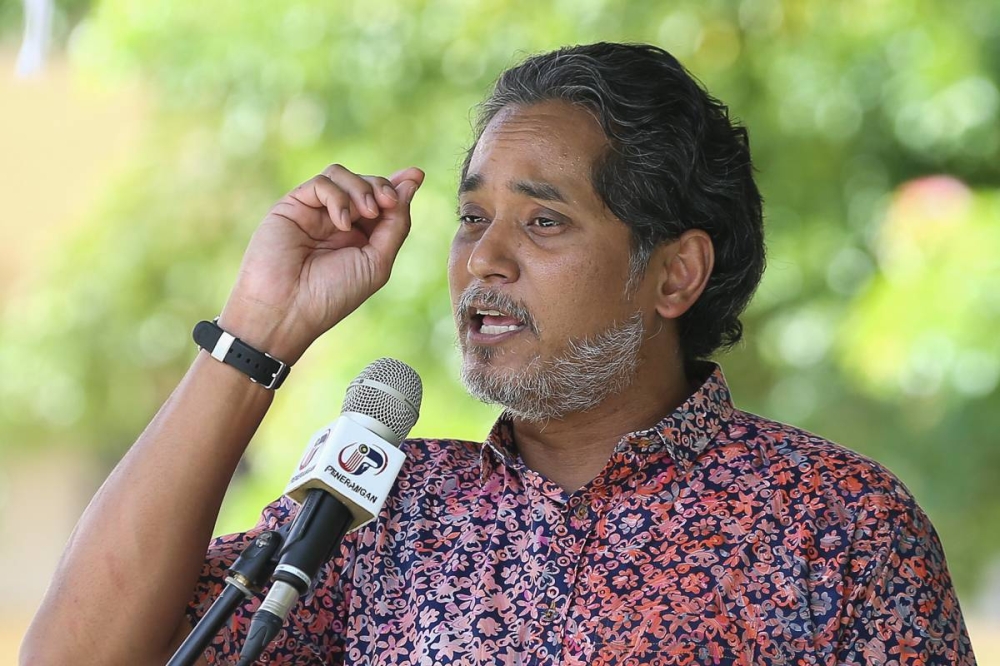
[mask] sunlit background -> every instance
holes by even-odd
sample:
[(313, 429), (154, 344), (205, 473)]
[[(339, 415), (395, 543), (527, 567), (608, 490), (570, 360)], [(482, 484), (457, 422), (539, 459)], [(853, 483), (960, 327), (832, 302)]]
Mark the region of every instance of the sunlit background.
[(227, 497), (218, 532), (247, 528), (262, 505), (279, 494), (310, 433), (336, 416), (347, 381), (376, 356), (391, 355), (414, 365), (425, 381), (425, 408), (413, 434), (483, 437), (496, 413), (468, 399), (459, 384), (445, 277), (458, 165), (470, 135), (470, 110), (500, 71), (526, 54), (572, 43), (604, 40), (653, 42), (671, 51), (748, 126), (767, 211), (769, 267), (748, 315), (745, 343), (721, 359), (739, 407), (815, 431), (888, 465), (912, 490), (939, 530), (981, 664), (1000, 664), (1000, 115), (1000, 4), (992, 0), (827, 0), (513, 1), (415, 0), (270, 2), (3, 0), (0, 12), (0, 407), (0, 662), (10, 664), (71, 528), (95, 489), (175, 385), (197, 351), (189, 337), (194, 322), (219, 313), (249, 235), (274, 200), (334, 160), (364, 173), (384, 174), (415, 163), (429, 174), (415, 204), (413, 231), (388, 287), (307, 353), (280, 394)]

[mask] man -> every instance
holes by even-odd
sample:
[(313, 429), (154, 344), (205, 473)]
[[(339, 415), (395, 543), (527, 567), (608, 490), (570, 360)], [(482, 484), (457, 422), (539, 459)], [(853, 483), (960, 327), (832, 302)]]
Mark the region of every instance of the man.
[[(939, 541), (905, 487), (877, 464), (810, 434), (734, 409), (721, 370), (705, 360), (740, 337), (739, 316), (759, 281), (764, 261), (761, 213), (745, 133), (662, 49), (599, 43), (538, 56), (501, 75), (463, 167), (449, 277), (463, 360), (463, 379), (474, 395), (507, 408), (484, 444), (442, 440), (405, 441), (408, 460), (378, 521), (352, 534), (267, 653), (273, 664), (973, 664), (974, 660)], [(204, 551), (226, 484), (270, 402), (272, 393), (204, 353), (94, 499), (73, 536), (52, 588), (24, 644), (23, 663), (163, 663), (218, 592), (223, 573), (250, 536), (221, 537)], [(219, 325), (251, 346), (293, 364), (313, 341), (383, 286), (409, 227), (409, 204), (424, 175), (412, 167), (383, 180), (332, 166), (278, 202), (255, 233)], [(207, 663), (233, 663), (252, 611), (246, 610), (210, 646)], [(283, 499), (268, 507), (254, 533), (287, 521), (295, 506)]]

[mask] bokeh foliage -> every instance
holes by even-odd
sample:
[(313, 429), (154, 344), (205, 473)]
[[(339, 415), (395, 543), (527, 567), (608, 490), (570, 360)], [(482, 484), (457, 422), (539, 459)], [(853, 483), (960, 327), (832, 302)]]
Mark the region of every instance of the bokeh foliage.
[(470, 136), (470, 110), (500, 71), (526, 54), (567, 44), (604, 40), (653, 42), (675, 53), (749, 128), (767, 213), (769, 269), (748, 314), (746, 343), (721, 359), (741, 407), (805, 427), (878, 459), (900, 475), (935, 520), (959, 587), (970, 590), (982, 565), (1000, 553), (1000, 450), (997, 446), (1000, 366), (1000, 5), (990, 1), (881, 0), (837, 3), (801, 0), (631, 2), (627, 0), (318, 2), (95, 2), (68, 34), (67, 46), (80, 71), (101, 81), (140, 80), (155, 103), (151, 128), (129, 172), (107, 186), (101, 206), (49, 257), (48, 280), (3, 310), (0, 334), (0, 447), (86, 446), (113, 462), (130, 445), (195, 356), (188, 334), (193, 323), (221, 310), (249, 234), (275, 199), (331, 162), (382, 175), (414, 163), (427, 170), (428, 180), (416, 199), (413, 230), (388, 287), (313, 348), (296, 368), (249, 452), (247, 469), (228, 497), (220, 532), (245, 527), (262, 504), (279, 492), (308, 435), (337, 414), (345, 385), (370, 359), (389, 354), (414, 365), (425, 381), (425, 405), (414, 435), (483, 436), (496, 412), (473, 402), (458, 384), (444, 263), (453, 229), (457, 170)]

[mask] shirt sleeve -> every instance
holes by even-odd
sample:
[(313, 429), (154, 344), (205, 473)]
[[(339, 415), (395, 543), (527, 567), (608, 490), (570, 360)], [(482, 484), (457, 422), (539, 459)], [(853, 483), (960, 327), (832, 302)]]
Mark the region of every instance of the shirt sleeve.
[(837, 663), (845, 666), (914, 664), (975, 666), (975, 659), (959, 605), (947, 567), (941, 542), (929, 520), (913, 501), (902, 502), (894, 498), (879, 496), (868, 498), (859, 513), (851, 558), (853, 565), (837, 653)]
[[(274, 666), (291, 665), (315, 666), (343, 664), (343, 635), (346, 618), (346, 610), (340, 575), (347, 552), (346, 538), (339, 555), (324, 566), (312, 590), (302, 597), (291, 613), (285, 626), (265, 651), (269, 663)], [(192, 626), (206, 613), (223, 589), (227, 570), (240, 554), (246, 544), (262, 532), (279, 528), (294, 517), (298, 505), (283, 496), (265, 508), (256, 526), (247, 532), (218, 537), (210, 543), (202, 572), (187, 610), (187, 617)], [(252, 618), (263, 598), (263, 593), (238, 608), (228, 623), (209, 645), (204, 654), (208, 663), (214, 666), (236, 664)]]

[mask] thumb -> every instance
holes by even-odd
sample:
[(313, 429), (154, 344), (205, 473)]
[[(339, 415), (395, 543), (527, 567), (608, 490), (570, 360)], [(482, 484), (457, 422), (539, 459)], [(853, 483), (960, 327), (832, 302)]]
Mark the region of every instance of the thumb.
[(421, 183), (413, 180), (404, 180), (396, 187), (396, 191), (400, 201), (405, 205), (409, 205)]
[(416, 183), (419, 188), (425, 177), (425, 173), (417, 167), (407, 167), (392, 174), (389, 178), (389, 182), (396, 188), (397, 188), (406, 181), (412, 181)]
[(404, 180), (395, 187), (399, 200), (399, 205), (384, 212), (381, 220), (372, 231), (369, 237), (368, 247), (374, 249), (382, 266), (387, 270), (392, 265), (399, 250), (410, 230), (410, 217), (409, 204), (420, 185), (419, 181), (409, 180)]

